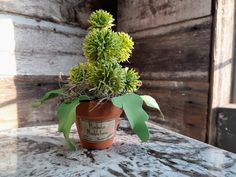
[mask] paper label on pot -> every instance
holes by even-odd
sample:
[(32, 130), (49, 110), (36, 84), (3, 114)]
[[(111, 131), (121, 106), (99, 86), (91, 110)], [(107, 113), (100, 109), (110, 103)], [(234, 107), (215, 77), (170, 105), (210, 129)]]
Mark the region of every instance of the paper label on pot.
[(115, 130), (116, 126), (116, 122), (115, 119), (108, 121), (102, 122), (90, 121), (81, 119), (80, 122), (80, 127), (83, 139), (84, 139), (91, 142), (102, 141), (108, 140), (109, 139), (113, 137)]

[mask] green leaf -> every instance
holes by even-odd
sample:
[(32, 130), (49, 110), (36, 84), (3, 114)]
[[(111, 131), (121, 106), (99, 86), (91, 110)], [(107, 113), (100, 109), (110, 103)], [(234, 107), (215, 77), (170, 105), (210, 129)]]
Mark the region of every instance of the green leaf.
[(159, 111), (162, 118), (163, 119), (164, 119), (164, 115), (161, 110), (158, 104), (154, 98), (148, 95), (144, 95), (140, 96), (143, 100), (147, 106), (157, 109)]
[(112, 99), (112, 103), (116, 106), (123, 109), (127, 117), (131, 127), (133, 130), (138, 136), (142, 141), (147, 141), (149, 138), (149, 132), (146, 124), (145, 121), (147, 121), (149, 117), (148, 117), (147, 113), (143, 110), (142, 105), (143, 105), (143, 101), (139, 95), (135, 94), (131, 93), (133, 94), (127, 94), (123, 96), (116, 97)]
[(45, 102), (58, 96), (62, 94), (63, 92), (63, 90), (61, 89), (55, 89), (57, 90), (52, 90), (48, 92), (40, 99), (32, 103), (32, 107), (36, 108), (40, 106)]
[(67, 143), (71, 150), (76, 150), (76, 148), (74, 144), (72, 142), (69, 137), (69, 132), (70, 134), (71, 127), (75, 121), (76, 117), (76, 107), (80, 104), (80, 100), (81, 99), (77, 98), (72, 101), (73, 102), (67, 103), (62, 103), (58, 108), (58, 112), (59, 124), (58, 131), (63, 133), (64, 136)]
[(123, 105), (123, 101), (124, 101), (122, 96), (117, 97), (112, 98), (112, 100), (111, 100), (113, 104), (114, 105), (119, 108), (122, 109)]

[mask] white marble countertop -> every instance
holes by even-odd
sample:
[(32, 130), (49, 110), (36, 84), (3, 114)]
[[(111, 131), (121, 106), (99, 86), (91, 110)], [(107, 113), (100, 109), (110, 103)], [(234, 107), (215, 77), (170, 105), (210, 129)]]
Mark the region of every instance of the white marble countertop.
[(141, 176), (176, 177), (188, 176), (207, 177), (223, 176), (232, 177), (236, 176), (236, 154), (231, 153), (208, 145), (165, 129), (153, 124), (149, 124), (151, 136), (149, 143), (141, 143), (137, 136), (131, 133), (126, 121), (122, 121), (121, 126), (118, 131), (115, 142), (112, 148), (100, 151), (89, 151), (80, 147), (77, 132), (75, 128), (72, 129), (72, 136), (78, 146), (78, 150), (74, 152), (68, 150), (65, 144), (62, 134), (57, 133), (57, 125), (20, 128), (7, 131), (0, 131), (0, 177), (25, 177), (29, 176), (52, 177), (63, 177), (92, 176), (96, 177), (101, 176), (105, 176), (109, 177), (116, 176), (132, 176), (136, 177)]

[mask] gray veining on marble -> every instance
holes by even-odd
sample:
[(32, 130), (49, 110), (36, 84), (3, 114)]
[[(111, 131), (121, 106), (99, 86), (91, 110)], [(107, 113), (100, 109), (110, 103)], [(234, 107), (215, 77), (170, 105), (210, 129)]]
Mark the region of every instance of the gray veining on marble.
[(78, 150), (74, 152), (69, 151), (64, 143), (64, 139), (61, 134), (57, 133), (57, 125), (14, 129), (7, 131), (0, 131), (0, 177), (24, 177), (28, 176), (53, 177), (51, 176), (60, 177), (90, 176), (92, 177), (105, 176), (109, 177), (116, 176), (134, 176), (180, 177), (190, 176), (205, 177), (232, 177), (236, 176), (236, 154), (231, 153), (208, 145), (192, 139), (167, 130), (153, 124), (149, 124), (151, 136), (149, 143), (141, 143), (139, 139), (128, 129), (126, 121), (122, 121), (113, 147), (102, 151), (89, 151), (80, 147), (77, 132), (75, 128), (72, 129), (72, 136), (78, 146)]

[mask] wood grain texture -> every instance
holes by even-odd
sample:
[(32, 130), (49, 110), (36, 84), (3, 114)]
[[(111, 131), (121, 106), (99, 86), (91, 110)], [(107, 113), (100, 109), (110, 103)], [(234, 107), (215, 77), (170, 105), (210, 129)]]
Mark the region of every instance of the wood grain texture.
[(130, 65), (136, 67), (140, 73), (143, 79), (173, 80), (192, 80), (203, 81), (207, 82), (209, 78), (209, 64), (211, 36), (211, 20), (208, 21), (174, 32), (163, 35), (159, 35), (142, 38), (134, 39), (135, 43), (133, 54), (130, 60)]
[(5, 39), (0, 41), (0, 74), (3, 75), (58, 75), (61, 71), (66, 75), (72, 65), (84, 61), (82, 49), (83, 37), (86, 35), (85, 31), (80, 28), (72, 27), (44, 21), (37, 22), (37, 21), (23, 17), (11, 15), (2, 15), (0, 17), (0, 32), (1, 39)]
[(208, 23), (211, 21), (212, 21), (212, 17), (210, 14), (209, 16), (196, 19), (194, 19), (182, 22), (171, 24), (167, 24), (169, 25), (162, 26), (155, 28), (146, 29), (141, 31), (133, 32), (129, 32), (129, 33), (134, 39), (138, 39), (148, 37), (155, 36), (159, 36), (167, 34), (174, 33), (179, 31), (183, 31), (186, 29), (191, 28), (195, 26)]
[(143, 80), (143, 85), (138, 93), (142, 94), (146, 94), (151, 95), (156, 99), (160, 106), (165, 116), (164, 120), (160, 119), (158, 111), (151, 109), (147, 109), (151, 116), (151, 120), (152, 120), (165, 127), (167, 127), (173, 130), (205, 142), (206, 126), (206, 118), (207, 114), (208, 98), (209, 85), (207, 82), (181, 81), (169, 81), (147, 80)]
[(118, 6), (118, 30), (123, 30), (129, 32), (133, 38), (135, 43), (133, 54), (128, 65), (140, 72), (143, 83), (139, 93), (153, 96), (158, 102), (166, 117), (164, 121), (158, 119), (159, 115), (157, 111), (153, 110), (147, 108), (153, 120), (165, 127), (202, 141), (206, 141), (209, 89), (209, 79), (210, 61), (211, 39), (212, 18), (211, 5), (211, 1), (187, 1), (189, 0), (179, 1), (171, 0), (169, 1), (119, 1), (121, 6)]
[(211, 15), (211, 0), (200, 0), (196, 1), (190, 0), (157, 0), (159, 1), (151, 0), (145, 0), (147, 1), (139, 0), (129, 0), (125, 1), (121, 0), (118, 0), (118, 29), (122, 31), (123, 30), (127, 32), (131, 32), (143, 30), (151, 28), (154, 28), (165, 25), (193, 19)]
[(0, 88), (0, 129), (5, 129), (9, 128), (25, 126), (33, 124), (44, 124), (48, 122), (56, 121), (56, 111), (57, 101), (49, 101), (46, 105), (42, 105), (41, 107), (36, 109), (31, 106), (32, 102), (39, 98), (47, 91), (53, 89), (59, 88), (58, 77), (52, 76), (17, 76), (13, 77), (1, 77), (0, 82), (1, 87)]
[(213, 37), (212, 61), (211, 64), (211, 90), (210, 99), (211, 97), (208, 131), (208, 143), (214, 144), (216, 140), (216, 108), (221, 107), (227, 105), (231, 102), (231, 97), (232, 97), (231, 93), (233, 76), (232, 77), (233, 71), (234, 47), (235, 48), (234, 44), (235, 36), (234, 38), (235, 28), (235, 8), (236, 2), (233, 0), (224, 1), (220, 0), (215, 0), (215, 11)]
[(0, 4), (0, 12), (4, 13), (8, 13), (22, 15), (30, 17), (35, 19), (39, 19), (56, 22), (59, 23), (64, 23), (68, 24), (77, 25), (83, 28), (87, 28), (88, 24), (87, 20), (89, 15), (92, 11), (101, 7), (101, 2), (99, 1), (87, 0), (79, 0), (81, 1), (75, 0), (32, 0), (3, 0)]

